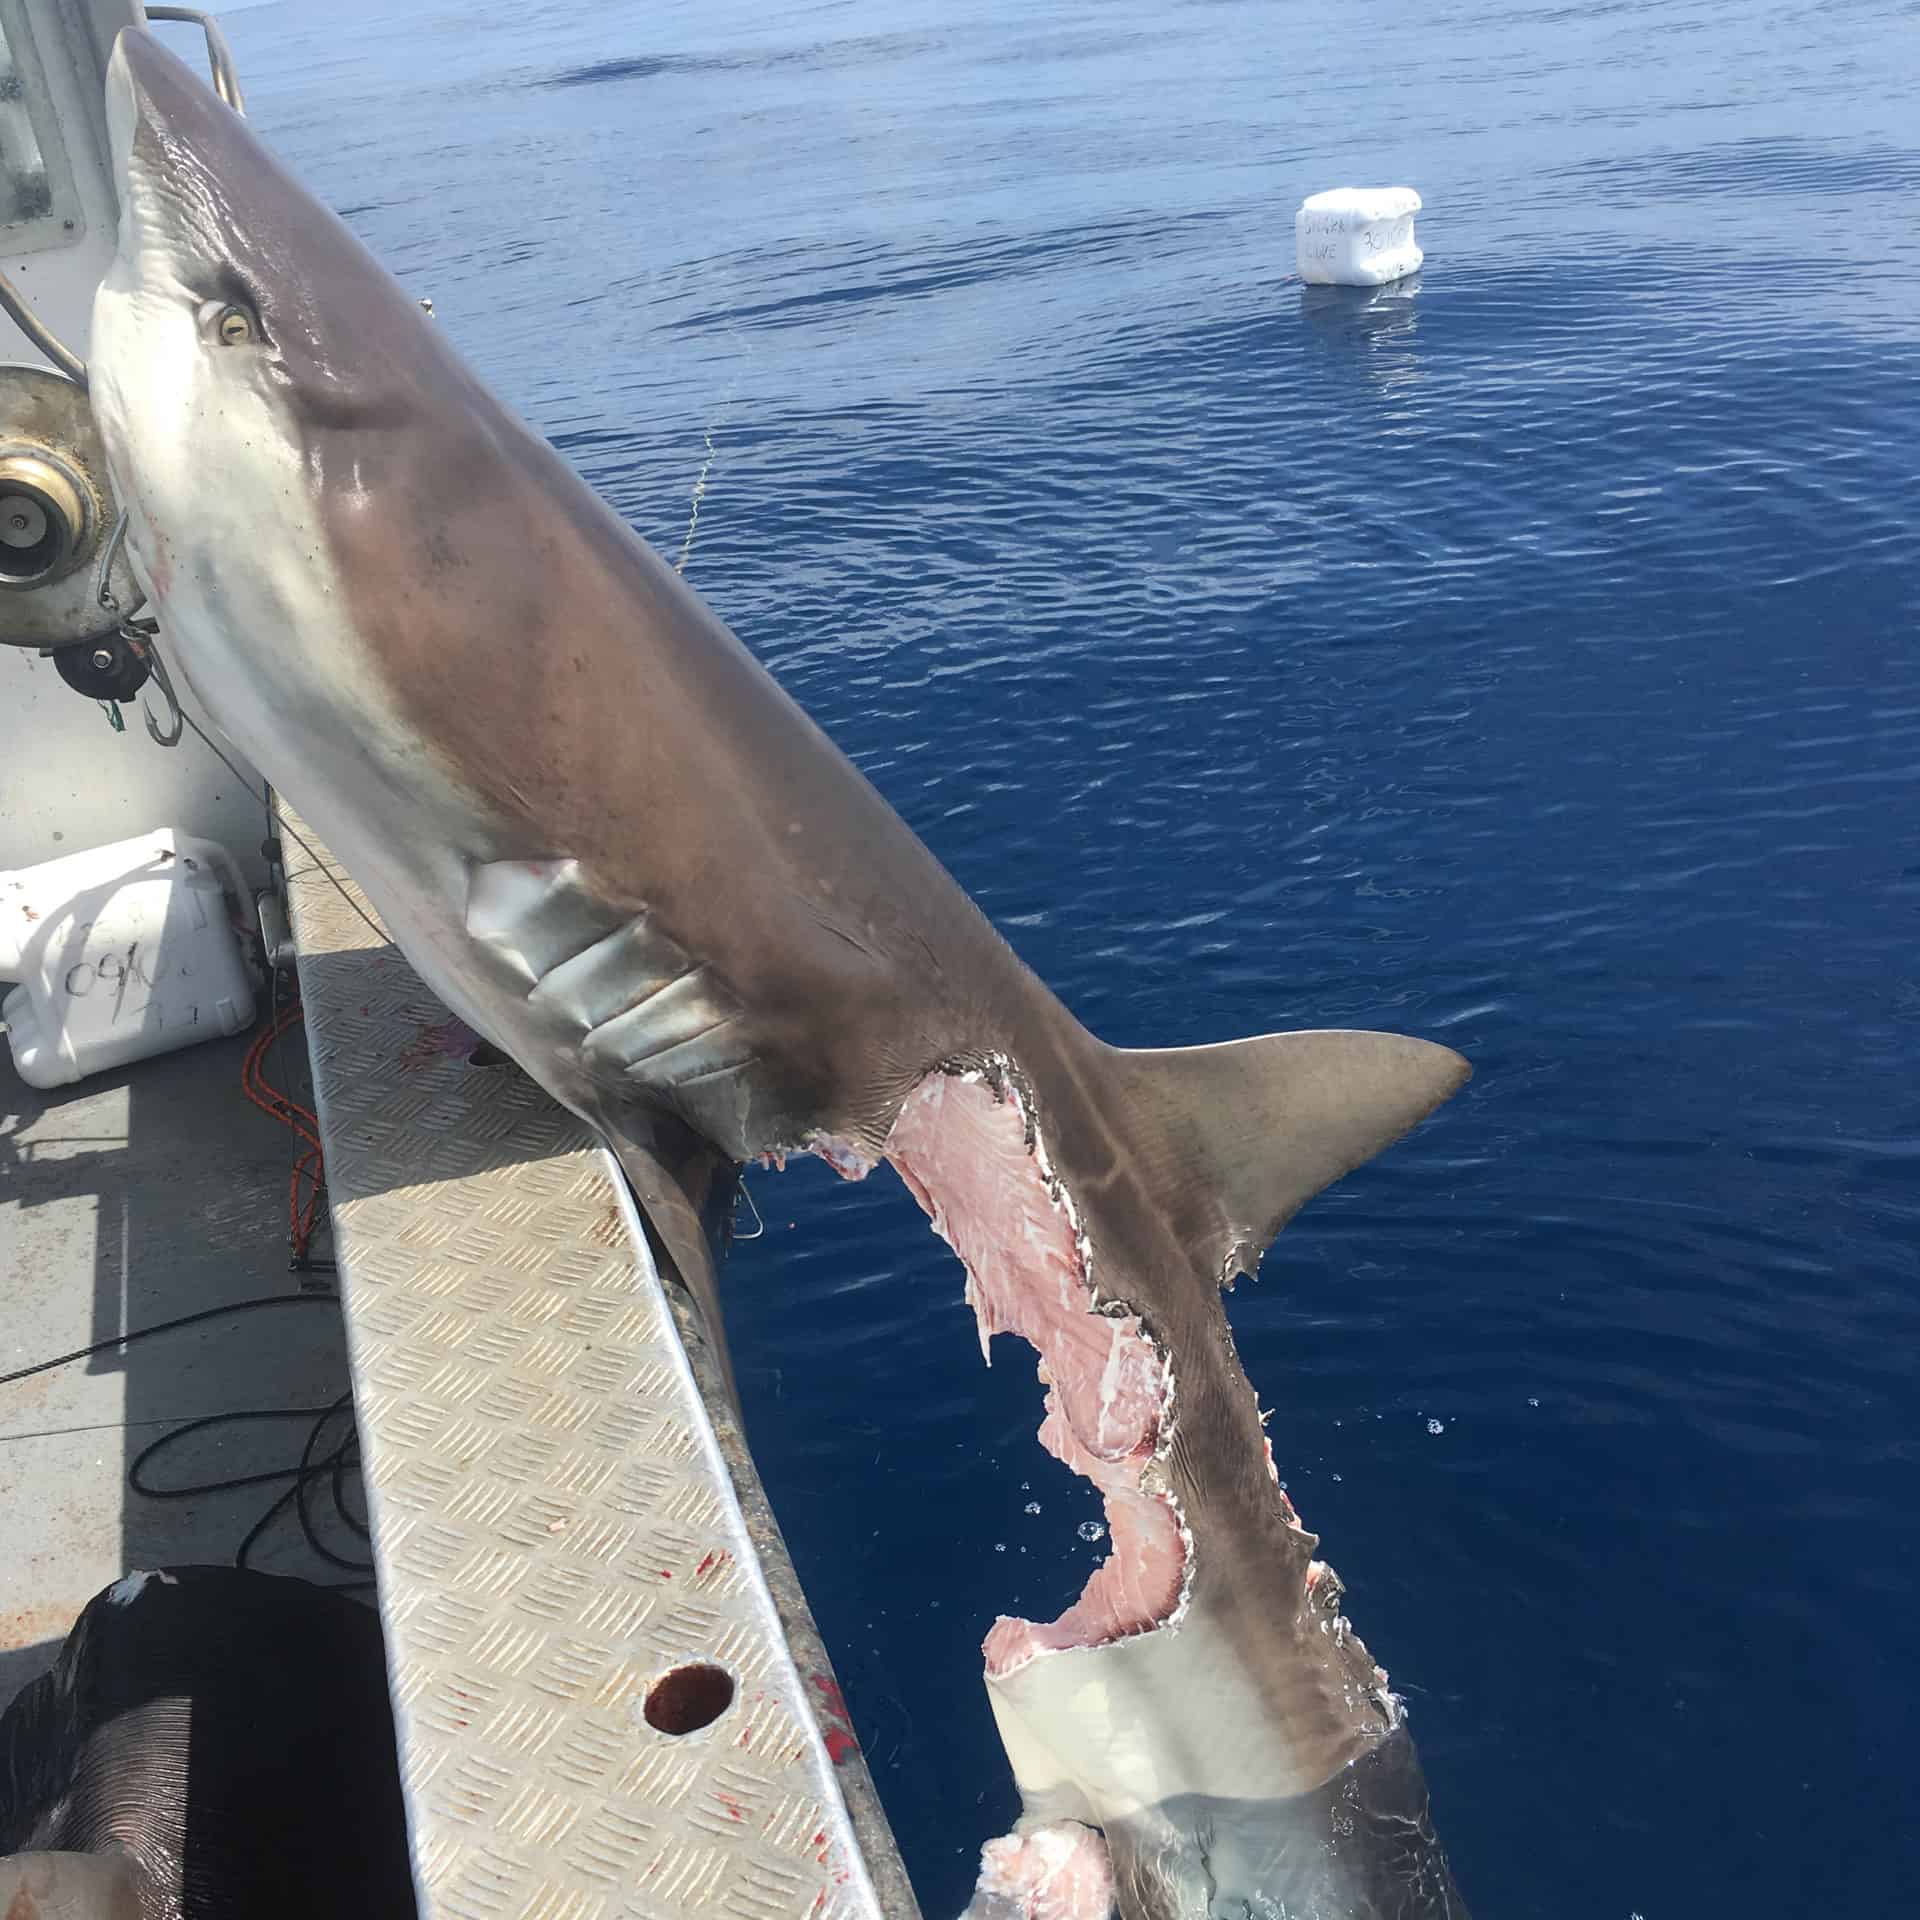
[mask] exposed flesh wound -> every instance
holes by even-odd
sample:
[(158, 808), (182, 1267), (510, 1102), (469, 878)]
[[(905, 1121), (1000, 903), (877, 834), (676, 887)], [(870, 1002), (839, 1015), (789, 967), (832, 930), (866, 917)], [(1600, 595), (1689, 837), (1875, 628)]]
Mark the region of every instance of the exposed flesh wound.
[(1094, 1829), (1072, 1822), (1059, 1822), (995, 1840), (983, 1847), (976, 1892), (963, 1920), (1104, 1920), (1112, 1910), (1115, 1888), (1107, 1845)]
[[(864, 1180), (877, 1162), (855, 1141), (826, 1134), (816, 1134), (807, 1141), (807, 1149), (825, 1162), (843, 1179), (854, 1181)], [(785, 1155), (781, 1154), (778, 1159), (783, 1170)]]
[(904, 1104), (886, 1143), (886, 1155), (962, 1262), (984, 1352), (993, 1333), (1016, 1332), (1039, 1351), (1039, 1376), (1048, 1389), (1040, 1443), (1103, 1494), (1112, 1549), (1072, 1608), (1049, 1625), (1001, 1617), (983, 1647), (989, 1673), (1005, 1674), (1044, 1652), (1099, 1645), (1159, 1626), (1176, 1612), (1187, 1566), (1180, 1518), (1170, 1498), (1141, 1484), (1171, 1414), (1171, 1381), (1166, 1362), (1133, 1316), (1096, 1313), (1085, 1253), (1066, 1196), (1054, 1191), (1017, 1095), (976, 1075), (936, 1072), (920, 1083)]

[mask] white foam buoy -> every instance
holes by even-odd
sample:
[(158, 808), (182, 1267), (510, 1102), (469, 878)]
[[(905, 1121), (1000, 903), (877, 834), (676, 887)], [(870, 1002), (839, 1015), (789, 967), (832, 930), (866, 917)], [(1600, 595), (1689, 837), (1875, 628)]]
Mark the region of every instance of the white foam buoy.
[(1414, 215), (1423, 207), (1419, 192), (1407, 187), (1347, 188), (1325, 191), (1306, 199), (1296, 214), (1297, 268), (1302, 280), (1316, 285), (1378, 286), (1413, 273), (1421, 267), (1424, 256), (1414, 237)]

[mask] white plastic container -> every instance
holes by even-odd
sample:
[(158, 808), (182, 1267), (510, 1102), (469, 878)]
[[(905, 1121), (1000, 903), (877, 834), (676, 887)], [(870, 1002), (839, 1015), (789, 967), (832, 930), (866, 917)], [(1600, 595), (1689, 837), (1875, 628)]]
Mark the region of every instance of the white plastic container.
[(16, 1068), (24, 1081), (39, 1088), (61, 1085), (159, 1053), (243, 1031), (254, 1021), (254, 991), (233, 923), (248, 898), (235, 861), (223, 846), (171, 828), (0, 875), (0, 977), (20, 982), (0, 1003)]
[(1297, 269), (1302, 279), (1311, 284), (1378, 286), (1419, 270), (1424, 256), (1414, 237), (1414, 215), (1423, 207), (1419, 194), (1408, 186), (1376, 189), (1340, 188), (1307, 198), (1296, 214)]

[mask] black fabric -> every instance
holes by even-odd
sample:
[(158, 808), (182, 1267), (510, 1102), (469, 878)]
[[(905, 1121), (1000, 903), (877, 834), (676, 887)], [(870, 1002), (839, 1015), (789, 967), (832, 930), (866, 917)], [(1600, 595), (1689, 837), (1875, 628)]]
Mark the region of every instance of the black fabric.
[(415, 1912), (382, 1641), (376, 1616), (337, 1594), (302, 1581), (229, 1568), (187, 1567), (134, 1578), (94, 1598), (76, 1623), (54, 1668), (24, 1688), (0, 1719), (0, 1850), (126, 1851), (137, 1865), (145, 1920), (410, 1920)]

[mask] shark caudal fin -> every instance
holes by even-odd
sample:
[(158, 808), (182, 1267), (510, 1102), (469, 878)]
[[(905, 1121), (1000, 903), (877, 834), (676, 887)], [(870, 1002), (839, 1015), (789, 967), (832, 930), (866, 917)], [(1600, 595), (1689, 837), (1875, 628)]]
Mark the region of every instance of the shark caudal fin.
[(1460, 1055), (1441, 1045), (1389, 1033), (1330, 1030), (1277, 1033), (1204, 1047), (1110, 1052), (1134, 1104), (1166, 1144), (1173, 1175), (1218, 1204), (1218, 1220), (1207, 1223), (1222, 1280), (1255, 1270), (1261, 1255), (1290, 1217), (1313, 1195), (1402, 1136), (1466, 1083), (1472, 1069)]

